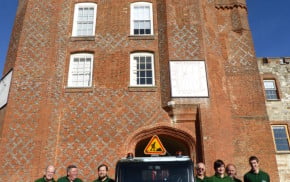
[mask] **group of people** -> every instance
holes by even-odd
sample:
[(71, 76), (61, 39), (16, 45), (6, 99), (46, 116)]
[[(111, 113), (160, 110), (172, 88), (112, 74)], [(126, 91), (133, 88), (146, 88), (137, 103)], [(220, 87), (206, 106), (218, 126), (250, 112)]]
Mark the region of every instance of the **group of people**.
[[(196, 171), (195, 182), (242, 182), (242, 180), (238, 179), (237, 176), (237, 172), (236, 167), (234, 164), (230, 164), (226, 165), (225, 164), (222, 160), (216, 160), (214, 163), (214, 167), (215, 173), (213, 176), (209, 177), (208, 178), (205, 174), (205, 164), (201, 162), (197, 164), (196, 169)], [(255, 156), (251, 156), (249, 159), (249, 163), (251, 167), (251, 170), (244, 175), (244, 182), (270, 182), (270, 178), (268, 174), (260, 169), (259, 166), (259, 159)]]
[[(195, 182), (241, 182), (243, 181), (237, 178), (237, 173), (236, 166), (233, 164), (224, 165), (226, 164), (221, 160), (216, 160), (214, 163), (215, 174), (210, 177), (206, 177), (205, 171), (206, 173), (205, 164), (201, 162), (196, 164), (196, 171)], [(259, 168), (259, 159), (255, 156), (251, 156), (249, 159), (249, 163), (252, 169), (244, 175), (244, 182), (270, 182), (270, 178), (268, 174)], [(78, 170), (77, 166), (73, 165), (69, 165), (67, 168), (67, 175), (58, 179), (57, 182), (82, 182), (82, 180), (78, 178)], [(98, 178), (93, 182), (116, 182), (108, 177), (108, 166), (102, 163), (98, 168)], [(49, 165), (46, 169), (43, 177), (34, 182), (55, 182), (57, 181), (53, 178), (55, 173), (55, 166)]]
[[(69, 165), (67, 168), (67, 175), (58, 179), (57, 181), (54, 179), (54, 175), (56, 171), (55, 167), (51, 165), (48, 165), (46, 169), (43, 177), (36, 180), (35, 182), (84, 182), (82, 180), (78, 178), (78, 170), (77, 166), (73, 165)], [(98, 166), (98, 178), (92, 182), (115, 182), (115, 181), (108, 177), (108, 166), (104, 164), (100, 164), (102, 165)]]

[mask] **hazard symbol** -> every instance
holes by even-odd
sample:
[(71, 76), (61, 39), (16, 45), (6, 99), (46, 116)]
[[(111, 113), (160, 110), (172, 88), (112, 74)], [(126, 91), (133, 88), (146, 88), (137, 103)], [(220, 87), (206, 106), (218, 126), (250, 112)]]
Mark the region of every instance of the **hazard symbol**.
[(158, 136), (156, 135), (154, 135), (149, 142), (146, 147), (144, 151), (144, 154), (159, 155), (164, 155), (166, 154), (166, 150), (160, 140)]

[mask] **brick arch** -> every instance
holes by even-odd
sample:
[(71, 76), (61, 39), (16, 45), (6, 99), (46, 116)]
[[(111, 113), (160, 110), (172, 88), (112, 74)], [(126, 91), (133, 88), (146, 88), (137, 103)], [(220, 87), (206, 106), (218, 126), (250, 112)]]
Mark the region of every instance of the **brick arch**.
[(181, 141), (182, 142), (186, 145), (189, 151), (189, 156), (193, 159), (195, 159), (196, 155), (196, 149), (195, 151), (196, 143), (196, 139), (188, 132), (182, 129), (172, 127), (168, 126), (157, 126), (153, 127), (149, 127), (145, 129), (144, 128), (139, 130), (138, 130), (134, 133), (127, 139), (125, 149), (126, 153), (134, 153), (135, 156), (135, 149), (138, 143), (150, 138), (154, 135), (161, 135), (166, 136), (172, 139)]

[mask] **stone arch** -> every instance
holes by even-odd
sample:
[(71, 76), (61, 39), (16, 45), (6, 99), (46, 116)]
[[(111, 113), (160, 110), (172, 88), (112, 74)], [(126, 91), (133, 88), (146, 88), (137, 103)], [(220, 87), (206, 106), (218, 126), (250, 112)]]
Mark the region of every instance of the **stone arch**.
[[(144, 147), (143, 151), (144, 150), (147, 144), (153, 135), (158, 135), (161, 141), (166, 149), (167, 150), (169, 149), (171, 155), (175, 155), (175, 152), (179, 150), (183, 150), (184, 155), (188, 155), (189, 156), (193, 159), (195, 159), (196, 155), (196, 139), (188, 132), (181, 129), (168, 126), (155, 126), (157, 127), (152, 127), (144, 129), (141, 129), (132, 134), (130, 138), (127, 140), (125, 149), (127, 153), (134, 153), (134, 155), (140, 156), (140, 151)], [(176, 151), (173, 150), (176, 149)]]

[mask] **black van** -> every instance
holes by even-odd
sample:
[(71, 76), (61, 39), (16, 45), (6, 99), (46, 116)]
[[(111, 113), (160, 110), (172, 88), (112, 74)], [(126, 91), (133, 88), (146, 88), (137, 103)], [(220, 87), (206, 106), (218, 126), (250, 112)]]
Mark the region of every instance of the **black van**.
[(116, 174), (115, 178), (116, 182), (194, 182), (193, 169), (193, 162), (189, 157), (185, 156), (177, 157), (142, 157), (128, 158), (119, 160), (116, 166)]

